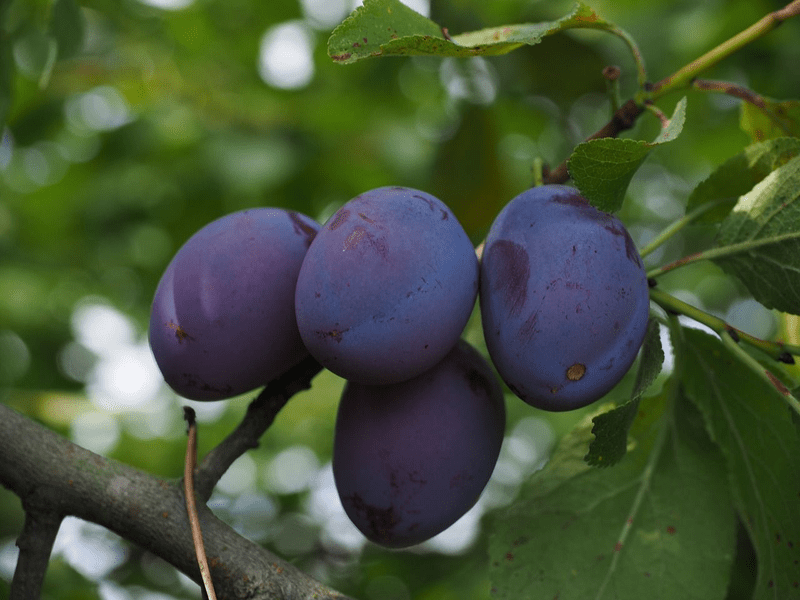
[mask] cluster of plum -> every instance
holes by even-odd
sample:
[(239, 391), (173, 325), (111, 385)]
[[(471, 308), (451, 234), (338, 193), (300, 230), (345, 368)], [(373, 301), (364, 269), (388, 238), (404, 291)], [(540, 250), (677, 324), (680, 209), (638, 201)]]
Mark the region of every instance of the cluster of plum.
[(494, 370), (478, 351), (460, 339), (479, 294), (484, 334), (491, 361), (509, 389), (531, 405), (548, 410), (570, 410), (596, 401), (618, 382), (631, 365), (644, 338), (649, 310), (648, 289), (641, 258), (620, 220), (591, 207), (573, 188), (545, 185), (520, 194), (503, 209), (491, 227), (480, 263), (470, 240), (450, 209), (437, 198), (417, 190), (399, 187), (376, 188), (347, 202), (322, 226), (303, 214), (274, 208), (258, 208), (232, 213), (209, 224), (192, 236), (170, 262), (156, 290), (150, 321), (150, 346), (167, 383), (181, 396), (202, 400), (225, 399), (265, 385), (310, 354), (322, 365), (347, 380), (338, 410), (333, 451), (334, 478), (343, 505), (350, 519), (371, 541), (393, 548), (420, 543), (450, 526), (475, 503), (489, 479), (500, 451), (505, 425), (504, 397)]

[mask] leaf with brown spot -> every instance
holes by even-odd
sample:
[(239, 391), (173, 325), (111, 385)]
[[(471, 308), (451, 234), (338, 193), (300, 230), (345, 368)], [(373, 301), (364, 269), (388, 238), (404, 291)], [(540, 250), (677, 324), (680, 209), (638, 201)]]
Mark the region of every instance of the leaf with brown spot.
[[(583, 461), (592, 423), (587, 419), (563, 439), (547, 466), (528, 481), (513, 505), (490, 516), (490, 577), (495, 599), (549, 600), (557, 595), (568, 600), (635, 600), (673, 597), (665, 594), (665, 583), (680, 591), (680, 600), (723, 600), (726, 596), (734, 552), (736, 523), (721, 452), (706, 436), (698, 410), (678, 393), (674, 380), (668, 392), (649, 399), (648, 410), (637, 414), (630, 431), (634, 447), (613, 469), (593, 469)], [(643, 578), (642, 572), (659, 573), (659, 577)], [(524, 536), (532, 541), (523, 545), (516, 542)], [(506, 560), (507, 553), (513, 553), (514, 561)]]
[(358, 8), (332, 32), (328, 42), (328, 55), (337, 63), (346, 64), (377, 56), (400, 56), (429, 55), (452, 57), (495, 56), (505, 54), (521, 47), (538, 44), (544, 37), (569, 29), (601, 29), (620, 35), (621, 31), (617, 27), (601, 18), (593, 9), (578, 1), (570, 13), (555, 21), (505, 25), (450, 36), (446, 29), (409, 8), (398, 0), (365, 0), (363, 6)]
[[(701, 410), (707, 430), (723, 450), (726, 460), (726, 472), (731, 482), (735, 505), (755, 548), (758, 559), (758, 571), (754, 599), (780, 600), (799, 597), (792, 583), (800, 577), (797, 554), (787, 545), (775, 543), (776, 533), (786, 539), (800, 539), (800, 512), (797, 491), (800, 487), (800, 437), (789, 416), (783, 394), (748, 367), (716, 338), (696, 330), (685, 330), (678, 351), (685, 353), (686, 370), (683, 379), (687, 395)], [(675, 526), (680, 536), (685, 528)]]

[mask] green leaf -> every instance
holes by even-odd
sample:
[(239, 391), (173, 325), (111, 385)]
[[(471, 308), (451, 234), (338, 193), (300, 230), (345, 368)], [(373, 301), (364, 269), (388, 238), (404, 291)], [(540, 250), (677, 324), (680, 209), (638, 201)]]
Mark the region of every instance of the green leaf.
[(749, 145), (745, 150), (726, 161), (694, 189), (688, 200), (687, 212), (709, 202), (726, 201), (720, 206), (711, 210), (698, 219), (698, 222), (718, 222), (723, 220), (729, 213), (737, 199), (749, 191), (770, 173), (796, 156), (800, 155), (800, 139), (788, 138), (782, 138)]
[(58, 59), (68, 58), (76, 54), (82, 47), (85, 27), (81, 11), (75, 0), (56, 0), (52, 10), (52, 16), (50, 24), (50, 33), (56, 41), (58, 48)]
[(684, 96), (676, 105), (672, 116), (662, 128), (660, 134), (650, 145), (653, 146), (672, 141), (678, 137), (682, 130), (685, 123), (687, 100)]
[(768, 175), (749, 192), (741, 197), (722, 225), (716, 240), (717, 248), (710, 253), (710, 257), (727, 272), (737, 277), (743, 282), (755, 299), (768, 307), (794, 314), (800, 314), (800, 155)]
[(649, 153), (656, 146), (674, 140), (681, 131), (685, 120), (686, 98), (684, 97), (676, 106), (672, 117), (656, 139), (650, 143), (638, 140), (611, 138), (601, 138), (578, 144), (568, 162), (568, 170), (577, 187), (593, 206), (608, 213), (616, 212), (622, 205), (630, 181)]
[(642, 348), (640, 363), (635, 382), (632, 394), (632, 399), (635, 400), (642, 397), (645, 391), (654, 383), (662, 368), (665, 357), (664, 351), (661, 343), (660, 326), (657, 320), (651, 318), (648, 324), (648, 329), (646, 333)]
[(361, 6), (332, 32), (328, 42), (328, 54), (333, 60), (344, 64), (370, 57), (386, 54), (385, 46), (394, 41), (408, 38), (415, 39), (417, 44), (427, 39), (429, 46), (446, 43), (441, 28), (437, 25), (397, 0), (365, 0)]
[(764, 98), (765, 104), (762, 109), (750, 103), (742, 102), (740, 110), (740, 127), (755, 142), (789, 136), (800, 137), (800, 101), (796, 100), (781, 101)]
[(592, 419), (594, 425), (592, 429), (595, 438), (591, 443), (585, 459), (589, 465), (604, 467), (611, 466), (619, 462), (624, 456), (627, 450), (628, 432), (638, 411), (640, 400), (647, 389), (653, 383), (660, 372), (664, 361), (664, 353), (661, 343), (659, 322), (651, 318), (643, 345), (632, 396), (630, 401)]
[(435, 55), (445, 57), (462, 57), (503, 55), (519, 47), (538, 44), (543, 37), (573, 28), (587, 28), (607, 30), (625, 39), (628, 44), (632, 44), (627, 34), (599, 17), (594, 10), (579, 2), (568, 15), (555, 21), (501, 26), (451, 36), (439, 25), (408, 8), (398, 0), (365, 0), (363, 5), (333, 31), (328, 42), (328, 54), (334, 61), (345, 64), (372, 57), (383, 56)]
[(630, 181), (649, 153), (651, 147), (646, 142), (628, 139), (610, 138), (602, 138), (578, 144), (568, 161), (568, 170), (577, 187), (592, 205), (605, 212), (616, 212), (621, 206)]
[(592, 469), (582, 460), (590, 435), (588, 422), (564, 438), (547, 466), (530, 480), (515, 503), (492, 517), (490, 544), (490, 576), (494, 598), (537, 600), (638, 600), (649, 598), (692, 600), (722, 600), (726, 594), (734, 550), (735, 519), (721, 455), (705, 434), (699, 414), (691, 404), (669, 392), (647, 399), (647, 409), (639, 412), (630, 431), (634, 447), (614, 469)]
[(758, 560), (758, 571), (754, 599), (782, 600), (800, 597), (796, 584), (800, 579), (798, 562), (800, 546), (800, 511), (797, 504), (800, 491), (800, 442), (786, 409), (785, 400), (779, 391), (751, 370), (714, 337), (696, 330), (685, 330), (679, 349), (685, 356), (684, 383), (687, 395), (701, 409), (708, 431), (724, 452), (736, 507), (756, 549)]

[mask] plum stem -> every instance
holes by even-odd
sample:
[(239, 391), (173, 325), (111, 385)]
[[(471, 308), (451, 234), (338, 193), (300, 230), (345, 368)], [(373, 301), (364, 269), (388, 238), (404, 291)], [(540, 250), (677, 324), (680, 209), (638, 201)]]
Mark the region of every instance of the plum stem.
[(746, 343), (753, 347), (758, 349), (777, 361), (791, 364), (795, 363), (791, 355), (800, 356), (800, 346), (787, 344), (780, 342), (763, 340), (731, 326), (724, 320), (687, 303), (657, 288), (652, 288), (650, 292), (650, 299), (669, 313), (677, 313), (690, 318), (708, 327), (722, 337), (729, 337)]

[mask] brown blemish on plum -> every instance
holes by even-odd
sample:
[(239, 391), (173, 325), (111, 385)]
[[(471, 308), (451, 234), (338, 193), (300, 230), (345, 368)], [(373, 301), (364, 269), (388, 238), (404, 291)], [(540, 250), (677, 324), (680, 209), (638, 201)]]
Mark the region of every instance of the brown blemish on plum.
[(571, 205), (579, 207), (586, 207), (590, 206), (588, 201), (577, 193), (573, 193), (568, 191), (561, 193), (559, 193), (551, 198), (552, 202)]
[(416, 195), (412, 195), (412, 197), (423, 201), (428, 205), (428, 207), (431, 212), (435, 211), (436, 207), (434, 203), (431, 199), (424, 196), (418, 195), (414, 194)]
[(470, 388), (473, 393), (484, 393), (491, 387), (485, 375), (478, 370), (473, 368), (466, 373), (466, 377)]
[(530, 273), (530, 267), (527, 252), (520, 244), (507, 240), (498, 240), (490, 246), (484, 258), (494, 271), (492, 289), (502, 294), (509, 311), (513, 315), (517, 314), (524, 308), (527, 298), (527, 285)]
[(531, 339), (539, 330), (535, 329), (538, 321), (538, 310), (530, 315), (526, 320), (524, 324), (520, 327), (519, 332), (520, 336), (526, 339)]
[(170, 322), (164, 324), (170, 329), (175, 330), (175, 336), (179, 344), (184, 341), (189, 340), (194, 341), (194, 338), (187, 333), (180, 325)]
[(364, 213), (358, 213), (358, 216), (363, 220), (371, 224), (375, 221), (365, 215)]
[(298, 213), (293, 211), (289, 211), (288, 214), (293, 224), (294, 229), (297, 234), (305, 236), (305, 242), (307, 248), (311, 243), (315, 237), (317, 232), (314, 228), (304, 221)]
[(332, 231), (336, 229), (344, 223), (349, 217), (350, 211), (345, 209), (340, 209), (332, 218), (328, 225), (328, 229)]
[(347, 237), (344, 241), (343, 246), (343, 252), (356, 246), (361, 239), (367, 233), (365, 228), (360, 226), (356, 226), (353, 230)]
[(390, 541), (392, 529), (402, 520), (395, 512), (393, 504), (386, 508), (380, 508), (366, 503), (359, 494), (355, 493), (344, 499), (344, 503), (349, 505), (362, 517), (366, 520), (372, 533), (374, 538), (384, 541)]
[(618, 227), (614, 223), (604, 226), (605, 229), (614, 235), (623, 237), (627, 257), (630, 261), (635, 263), (637, 266), (642, 267), (641, 259), (639, 254), (632, 239), (628, 233), (624, 228)]
[(568, 368), (566, 372), (566, 377), (571, 381), (579, 381), (585, 375), (586, 371), (586, 366), (581, 363), (575, 363)]
[(318, 336), (324, 339), (331, 339), (339, 343), (342, 341), (342, 335), (350, 329), (348, 327), (347, 329), (341, 330), (334, 329), (327, 331), (318, 331), (316, 332)]
[(221, 397), (224, 397), (232, 395), (232, 386), (228, 384), (220, 386), (215, 386), (203, 381), (198, 380), (193, 374), (185, 372), (182, 375), (185, 385), (190, 388), (194, 388), (206, 392), (212, 392), (217, 394)]
[(350, 234), (346, 238), (343, 243), (343, 252), (354, 248), (359, 245), (364, 247), (364, 242), (385, 260), (388, 254), (388, 250), (384, 237), (377, 238), (371, 233), (361, 226), (356, 226)]

